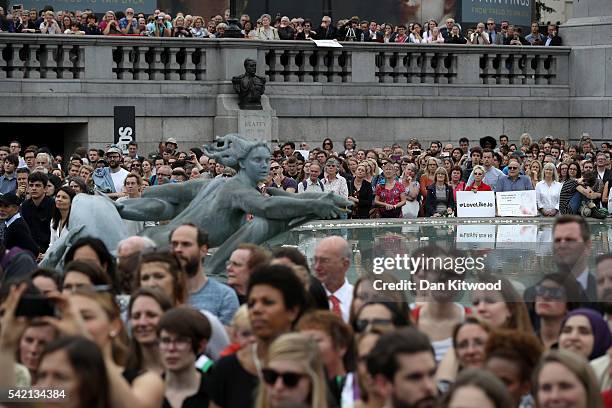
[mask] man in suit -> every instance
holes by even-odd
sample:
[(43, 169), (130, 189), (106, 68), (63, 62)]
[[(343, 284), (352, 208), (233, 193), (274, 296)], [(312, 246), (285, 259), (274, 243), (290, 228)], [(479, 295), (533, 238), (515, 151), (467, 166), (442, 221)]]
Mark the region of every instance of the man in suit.
[(19, 210), (20, 199), (13, 193), (8, 193), (0, 196), (0, 219), (4, 221), (6, 228), (4, 235), (4, 245), (8, 250), (17, 247), (31, 251), (35, 258), (39, 255), (40, 249), (32, 237), (30, 230), (27, 224), (21, 216)]
[[(596, 154), (596, 165), (597, 177), (604, 183), (612, 181), (612, 170), (608, 169), (609, 162), (608, 155), (601, 151)], [(609, 187), (612, 187), (612, 183), (609, 183)]]
[(583, 289), (587, 297), (591, 301), (596, 301), (596, 280), (594, 274), (589, 271), (588, 262), (591, 255), (592, 244), (590, 228), (586, 221), (583, 217), (572, 215), (565, 215), (557, 218), (553, 227), (553, 249), (555, 262), (559, 272), (565, 273), (569, 276), (573, 276)]
[(440, 29), (439, 31), (445, 40), (445, 42), (449, 43), (451, 41), (446, 41), (450, 36), (451, 38), (451, 34), (454, 24), (455, 26), (455, 20), (452, 18), (447, 18), (445, 22), (445, 26), (441, 28)]
[[(600, 308), (597, 302), (598, 293), (597, 280), (594, 274), (589, 271), (588, 263), (592, 248), (590, 227), (584, 218), (576, 215), (564, 215), (557, 218), (553, 227), (553, 248), (554, 258), (558, 273), (565, 274), (567, 279), (575, 279), (581, 289), (578, 299), (567, 299), (571, 301), (577, 302), (594, 309)], [(531, 318), (538, 324), (533, 307), (536, 296), (535, 286), (531, 286), (524, 291), (523, 297), (530, 310)]]
[(371, 21), (368, 28), (365, 32), (365, 41), (370, 42), (380, 42), (382, 41), (383, 33), (376, 30), (377, 26), (377, 24), (375, 21)]
[(488, 36), (490, 45), (503, 45), (503, 37), (501, 33), (497, 31), (496, 30), (496, 24), (494, 19), (490, 18), (488, 18), (486, 24), (486, 32)]
[(558, 35), (558, 31), (557, 26), (553, 24), (549, 24), (548, 27), (547, 37), (546, 37), (544, 45), (547, 46), (562, 46), (562, 38)]

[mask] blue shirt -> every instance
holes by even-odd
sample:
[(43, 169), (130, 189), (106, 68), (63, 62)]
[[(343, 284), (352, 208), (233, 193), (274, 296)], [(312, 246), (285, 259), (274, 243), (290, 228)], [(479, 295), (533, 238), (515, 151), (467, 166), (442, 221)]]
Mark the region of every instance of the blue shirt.
[(216, 315), (223, 324), (229, 326), (234, 315), (239, 306), (237, 295), (233, 289), (219, 282), (213, 278), (209, 277), (203, 287), (196, 292), (191, 294), (188, 301), (189, 305), (198, 310), (204, 309)]
[(12, 173), (12, 178), (7, 178), (6, 174), (1, 176), (0, 177), (0, 193), (2, 194), (13, 193), (16, 191), (17, 187), (17, 180), (15, 174), (16, 173)]
[(495, 191), (498, 192), (521, 191), (529, 190), (533, 190), (533, 186), (529, 177), (520, 174), (514, 182), (509, 176), (500, 177), (496, 186)]
[[(495, 191), (498, 183), (499, 179), (506, 176), (502, 171), (492, 165), (489, 169), (485, 171), (484, 179), (484, 183), (488, 185)], [(474, 181), (473, 170), (466, 184), (467, 186), (471, 185)]]

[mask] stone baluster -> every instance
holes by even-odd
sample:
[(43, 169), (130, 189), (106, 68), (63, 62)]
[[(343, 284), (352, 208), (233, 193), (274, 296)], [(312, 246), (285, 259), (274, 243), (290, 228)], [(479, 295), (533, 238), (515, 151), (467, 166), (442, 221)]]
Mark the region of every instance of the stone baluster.
[(147, 73), (148, 63), (147, 65), (146, 58), (147, 48), (139, 46), (135, 48), (135, 58), (133, 72), (133, 79), (140, 80), (148, 79), (149, 75)]
[(149, 80), (164, 80), (164, 66), (162, 62), (162, 58), (161, 54), (163, 49), (155, 47), (150, 47), (151, 54), (152, 60), (149, 67), (150, 71)]
[(297, 75), (301, 77), (301, 82), (305, 82), (310, 83), (314, 81), (313, 75), (315, 68), (311, 63), (311, 58), (314, 58), (315, 55), (312, 50), (305, 50), (302, 54), (302, 63), (298, 67), (300, 73)]
[(25, 46), (24, 44), (14, 43), (12, 45), (12, 58), (9, 62), (9, 67), (8, 77), (11, 78), (20, 79), (24, 78), (25, 71), (25, 61), (21, 58), (22, 50)]
[(535, 83), (539, 85), (544, 84), (548, 84), (549, 82), (547, 73), (548, 73), (545, 67), (546, 56), (541, 55), (537, 55), (536, 58), (537, 63), (535, 67)]
[(334, 82), (338, 83), (343, 81), (342, 74), (343, 67), (340, 64), (340, 59), (342, 55), (342, 52), (336, 51), (330, 51), (329, 57), (328, 76), (328, 82)]
[(420, 82), (419, 73), (418, 60), (419, 54), (413, 51), (409, 51), (406, 57), (406, 79), (407, 83), (416, 83)]
[(426, 83), (433, 84), (435, 80), (435, 73), (432, 64), (433, 59), (435, 56), (435, 54), (428, 52), (423, 52), (422, 55), (423, 60), (422, 61), (422, 67), (421, 65), (422, 71), (421, 82)]
[(38, 59), (38, 51), (41, 45), (36, 44), (32, 44), (28, 46), (28, 51), (26, 56), (25, 67), (25, 78), (37, 79), (41, 78), (40, 71), (40, 62)]
[(344, 52), (344, 64), (342, 68), (343, 74), (342, 79), (343, 77), (343, 82), (352, 82), (352, 62), (353, 56), (352, 52)]
[(48, 44), (44, 45), (41, 53), (41, 78), (53, 79), (58, 78), (57, 67), (57, 59), (58, 46), (54, 44)]
[(434, 53), (432, 57), (432, 62), (435, 61), (433, 64), (434, 78), (434, 83), (446, 84), (449, 81), (445, 75), (446, 71), (444, 64), (444, 54)]
[(378, 64), (378, 81), (381, 83), (389, 83), (393, 81), (390, 74), (392, 69), (390, 63), (389, 58), (389, 53), (385, 52), (380, 52), (375, 56), (379, 59)]
[(525, 55), (525, 64), (522, 71), (524, 77), (522, 83), (531, 85), (536, 83), (535, 71), (534, 67), (537, 67), (537, 64), (542, 63), (538, 59), (536, 55), (530, 54)]
[(203, 48), (199, 48), (198, 51), (198, 55), (199, 59), (197, 63), (195, 65), (195, 74), (196, 80), (206, 80), (206, 71), (207, 73), (206, 66), (206, 50)]
[(497, 77), (498, 73), (493, 64), (498, 55), (487, 53), (480, 57), (483, 59), (484, 65), (481, 69), (482, 77), (483, 84), (495, 84), (497, 81)]
[(4, 51), (6, 49), (7, 45), (3, 43), (0, 43), (0, 79), (8, 78), (7, 77), (7, 63), (3, 57)]
[(313, 82), (328, 82), (327, 77), (327, 72), (326, 74), (327, 67), (325, 63), (327, 57), (328, 51), (320, 50), (315, 51), (316, 55), (315, 64), (313, 71)]
[(284, 71), (284, 66), (281, 60), (284, 54), (284, 50), (274, 50), (273, 59), (273, 67), (270, 80), (274, 82), (285, 82)]
[(180, 67), (177, 61), (177, 54), (180, 49), (176, 47), (170, 47), (167, 49), (169, 54), (168, 56), (168, 60), (165, 66), (165, 80), (180, 80), (180, 70), (179, 72)]
[(287, 58), (288, 58), (286, 70), (287, 74), (285, 78), (286, 82), (299, 82), (300, 79), (298, 74), (299, 72), (299, 68), (296, 62), (296, 58), (298, 57), (299, 51), (295, 49), (290, 50), (286, 51)]
[(517, 63), (517, 59), (511, 54), (501, 54), (498, 69), (498, 84), (510, 84), (512, 79), (513, 74)]
[(71, 47), (66, 45), (62, 45), (59, 50), (58, 61), (58, 78), (63, 79), (69, 79), (73, 78), (72, 67), (73, 69), (73, 64), (70, 58), (70, 53)]
[(183, 63), (181, 66), (181, 71), (184, 72), (184, 76), (183, 80), (192, 81), (196, 80), (196, 66), (193, 60), (194, 56), (196, 52), (196, 48), (190, 47), (184, 49), (185, 58)]
[(84, 78), (85, 70), (85, 48), (83, 47), (78, 46), (76, 50), (76, 53), (77, 59), (75, 62), (75, 78), (78, 79), (82, 79)]
[(409, 55), (405, 53), (397, 53), (397, 58), (396, 65), (394, 70), (395, 74), (395, 83), (408, 83), (407, 73), (409, 60)]
[(129, 46), (124, 46), (119, 48), (120, 52), (120, 59), (117, 63), (117, 79), (126, 79), (128, 80), (133, 79), (133, 64), (130, 60), (130, 56), (133, 49)]

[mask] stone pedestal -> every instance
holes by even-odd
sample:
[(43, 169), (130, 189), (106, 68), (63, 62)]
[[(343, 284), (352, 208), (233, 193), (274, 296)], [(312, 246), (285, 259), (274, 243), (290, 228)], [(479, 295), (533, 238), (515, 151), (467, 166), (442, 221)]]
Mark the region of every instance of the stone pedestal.
[(217, 96), (217, 111), (214, 120), (214, 132), (215, 136), (221, 136), (230, 133), (238, 133), (249, 139), (263, 140), (269, 143), (278, 141), (278, 119), (276, 115), (276, 111), (271, 108), (268, 97), (263, 95), (261, 99), (263, 110), (243, 110), (239, 109), (237, 95), (223, 94)]
[(564, 45), (573, 46), (612, 45), (612, 0), (574, 0), (573, 5), (573, 17), (560, 27), (559, 35), (563, 38)]

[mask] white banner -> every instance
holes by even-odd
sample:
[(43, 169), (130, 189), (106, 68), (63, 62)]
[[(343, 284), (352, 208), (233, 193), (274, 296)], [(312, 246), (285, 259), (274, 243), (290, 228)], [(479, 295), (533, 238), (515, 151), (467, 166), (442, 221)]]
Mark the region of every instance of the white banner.
[(336, 40), (317, 40), (311, 39), (316, 45), (317, 47), (328, 48), (343, 48), (343, 46)]
[(457, 191), (457, 217), (482, 217), (491, 218), (495, 217), (495, 196), (493, 192), (489, 191), (474, 192), (468, 191)]
[(525, 217), (536, 216), (537, 214), (536, 194), (535, 190), (529, 190), (525, 191), (503, 192), (496, 193), (498, 215), (502, 217)]

